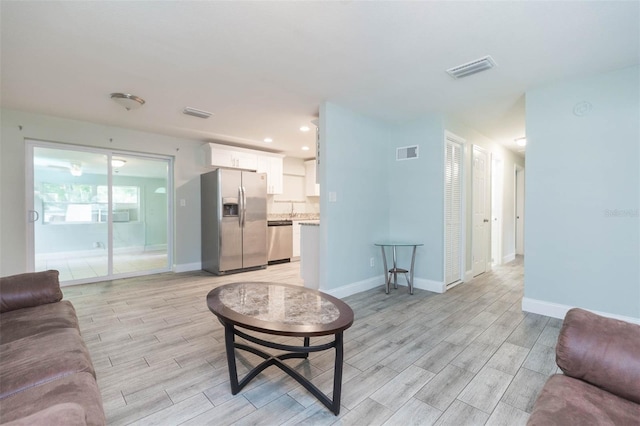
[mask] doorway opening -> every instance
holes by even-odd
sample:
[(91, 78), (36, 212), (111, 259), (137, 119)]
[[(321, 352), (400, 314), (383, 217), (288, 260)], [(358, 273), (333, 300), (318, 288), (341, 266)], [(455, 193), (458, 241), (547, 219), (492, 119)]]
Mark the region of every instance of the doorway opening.
[(69, 285), (170, 271), (172, 263), (172, 206), (173, 200), (172, 161), (170, 157), (157, 156), (36, 141), (27, 141), (27, 191), (29, 226), (29, 269), (33, 271), (55, 269), (60, 272), (60, 280), (63, 285)]

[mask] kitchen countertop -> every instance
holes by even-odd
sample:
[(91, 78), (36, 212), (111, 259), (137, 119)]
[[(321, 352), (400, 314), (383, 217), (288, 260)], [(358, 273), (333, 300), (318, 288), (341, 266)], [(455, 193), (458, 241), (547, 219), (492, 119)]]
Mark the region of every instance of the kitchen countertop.
[(320, 218), (319, 214), (315, 213), (294, 213), (294, 215), (286, 214), (268, 214), (267, 220), (287, 220), (298, 221), (315, 220), (319, 220)]

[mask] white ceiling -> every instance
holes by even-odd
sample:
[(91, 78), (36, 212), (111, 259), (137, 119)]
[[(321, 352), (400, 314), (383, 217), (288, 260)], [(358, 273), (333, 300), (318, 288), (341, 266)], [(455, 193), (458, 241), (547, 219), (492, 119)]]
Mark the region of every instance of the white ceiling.
[[(472, 126), (489, 137), (516, 150), (513, 140), (524, 135), (524, 94), (529, 89), (561, 79), (579, 77), (640, 63), (640, 2), (579, 1), (575, 2), (516, 1), (504, 2), (398, 2), (210, 2), (140, 2), (118, 1), (96, 2), (0, 2), (1, 35), (1, 106), (204, 141), (215, 140), (268, 149), (303, 158), (314, 155), (300, 149), (305, 144), (313, 148), (314, 132), (303, 133), (298, 130), (317, 116), (319, 104), (324, 100), (397, 124), (434, 112), (445, 113)], [(491, 54), (499, 67), (461, 80), (454, 80), (445, 73), (445, 69)], [(139, 110), (127, 111), (108, 98), (112, 91), (136, 94), (148, 102)], [(204, 120), (181, 114), (185, 106), (211, 111), (216, 115)], [(273, 138), (271, 145), (263, 142), (265, 137)]]

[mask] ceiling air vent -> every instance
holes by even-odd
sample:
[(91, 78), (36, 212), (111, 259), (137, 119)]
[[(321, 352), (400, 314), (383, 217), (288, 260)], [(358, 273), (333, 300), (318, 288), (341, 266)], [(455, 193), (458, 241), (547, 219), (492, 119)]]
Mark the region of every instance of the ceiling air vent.
[(485, 57), (448, 69), (447, 73), (454, 78), (458, 79), (490, 69), (497, 65), (490, 55)]
[(396, 161), (414, 159), (418, 158), (418, 145), (413, 145), (415, 146), (400, 147), (396, 149)]
[(205, 111), (189, 107), (185, 107), (183, 111), (184, 114), (189, 115), (196, 117), (205, 119), (209, 118), (212, 114), (212, 113)]

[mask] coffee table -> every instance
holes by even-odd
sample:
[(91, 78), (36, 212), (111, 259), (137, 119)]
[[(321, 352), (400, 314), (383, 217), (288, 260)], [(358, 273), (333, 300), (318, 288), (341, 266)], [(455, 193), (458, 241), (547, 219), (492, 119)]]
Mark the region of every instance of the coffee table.
[[(297, 381), (337, 416), (340, 410), (343, 358), (343, 331), (352, 325), (354, 317), (352, 309), (344, 302), (330, 295), (308, 288), (278, 283), (260, 282), (237, 282), (218, 287), (210, 291), (207, 296), (207, 306), (218, 318), (225, 330), (225, 343), (232, 395), (236, 394), (262, 371), (271, 365), (275, 365)], [(332, 400), (306, 378), (282, 361), (289, 359), (298, 358), (308, 358), (309, 353), (328, 350), (335, 349), (334, 377)], [(247, 351), (265, 359), (239, 381), (237, 371), (235, 349)], [(271, 335), (303, 337), (303, 346), (284, 345), (253, 336), (240, 328)], [(260, 346), (287, 352), (277, 355), (267, 353), (257, 347), (234, 341), (236, 336)], [(310, 346), (310, 337), (333, 335), (334, 339), (330, 342), (314, 346)]]

